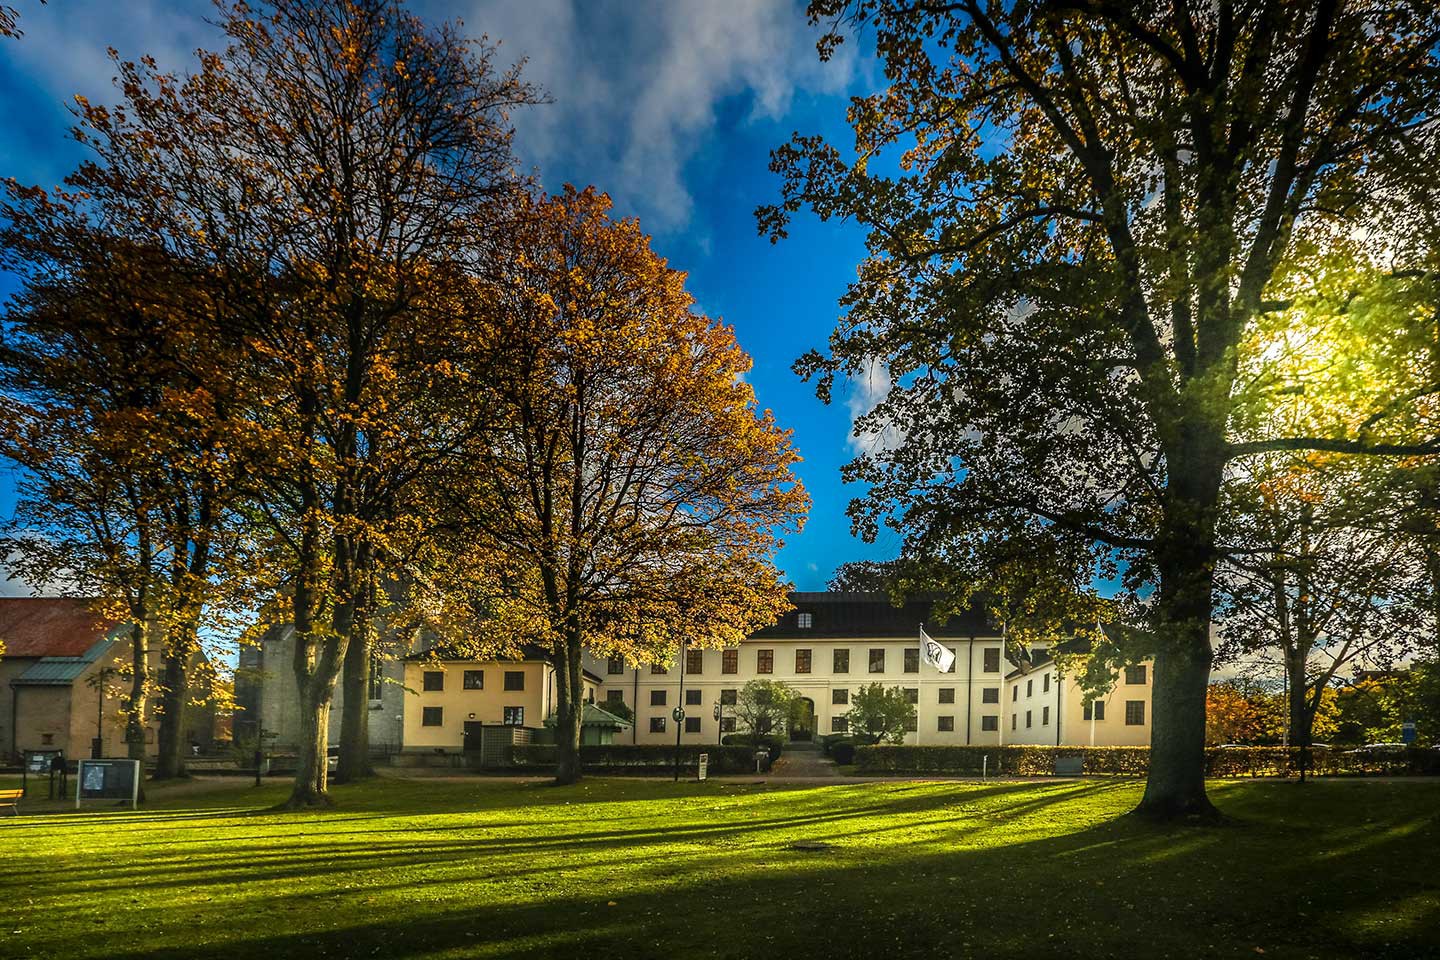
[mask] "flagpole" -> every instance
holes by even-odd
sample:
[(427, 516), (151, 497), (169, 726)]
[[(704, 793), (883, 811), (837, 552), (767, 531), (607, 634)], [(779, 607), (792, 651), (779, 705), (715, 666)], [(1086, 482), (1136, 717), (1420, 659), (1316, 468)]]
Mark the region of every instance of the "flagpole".
[[(916, 738), (915, 745), (919, 746), (921, 742), (920, 724), (920, 711), (921, 701), (920, 692), (923, 688), (923, 682), (917, 676), (916, 729)], [(922, 660), (928, 659), (928, 652), (925, 642), (926, 635), (924, 630), (922, 621), (919, 625), (919, 635), (917, 639)], [(923, 677), (923, 671), (920, 676)]]

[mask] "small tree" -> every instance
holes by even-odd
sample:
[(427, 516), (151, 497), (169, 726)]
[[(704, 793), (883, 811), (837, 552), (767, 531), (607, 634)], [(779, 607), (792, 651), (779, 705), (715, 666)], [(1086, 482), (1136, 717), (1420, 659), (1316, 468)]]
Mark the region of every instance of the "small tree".
[(753, 680), (746, 683), (737, 694), (735, 709), (736, 724), (756, 737), (768, 734), (783, 734), (789, 718), (791, 705), (798, 696), (798, 691), (782, 681), (764, 680)]
[(880, 743), (901, 743), (906, 732), (913, 727), (916, 719), (916, 707), (907, 699), (903, 690), (897, 686), (887, 688), (878, 682), (863, 686), (852, 696), (849, 716), (851, 729), (871, 735)]

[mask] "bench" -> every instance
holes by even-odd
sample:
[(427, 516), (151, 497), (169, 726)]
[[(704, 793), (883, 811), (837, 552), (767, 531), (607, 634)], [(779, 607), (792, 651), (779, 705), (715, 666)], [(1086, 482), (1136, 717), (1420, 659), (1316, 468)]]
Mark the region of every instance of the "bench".
[(1083, 776), (1083, 757), (1062, 757), (1054, 760), (1054, 775), (1059, 776)]
[(8, 806), (12, 812), (12, 816), (18, 816), (18, 802), (24, 797), (24, 791), (20, 789), (8, 789), (6, 790), (0, 790), (0, 808)]

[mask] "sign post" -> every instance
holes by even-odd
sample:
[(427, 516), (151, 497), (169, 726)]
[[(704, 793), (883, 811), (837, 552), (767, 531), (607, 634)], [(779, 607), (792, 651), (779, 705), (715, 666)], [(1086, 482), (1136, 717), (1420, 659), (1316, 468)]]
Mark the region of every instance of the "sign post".
[(1402, 742), (1408, 745), (1415, 742), (1417, 735), (1417, 730), (1415, 722), (1403, 722), (1401, 729), (1401, 738)]
[(83, 759), (78, 762), (76, 801), (76, 809), (80, 808), (82, 800), (113, 799), (130, 801), (132, 809), (137, 809), (140, 780), (143, 773), (139, 759)]
[(700, 753), (698, 763), (698, 781), (705, 781), (708, 776), (708, 753)]

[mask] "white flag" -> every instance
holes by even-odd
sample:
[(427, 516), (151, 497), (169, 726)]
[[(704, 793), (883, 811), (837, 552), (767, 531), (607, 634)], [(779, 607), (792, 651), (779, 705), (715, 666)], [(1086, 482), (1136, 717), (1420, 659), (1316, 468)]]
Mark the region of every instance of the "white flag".
[(923, 660), (942, 672), (949, 672), (955, 662), (955, 654), (928, 635), (921, 626), (919, 635)]

